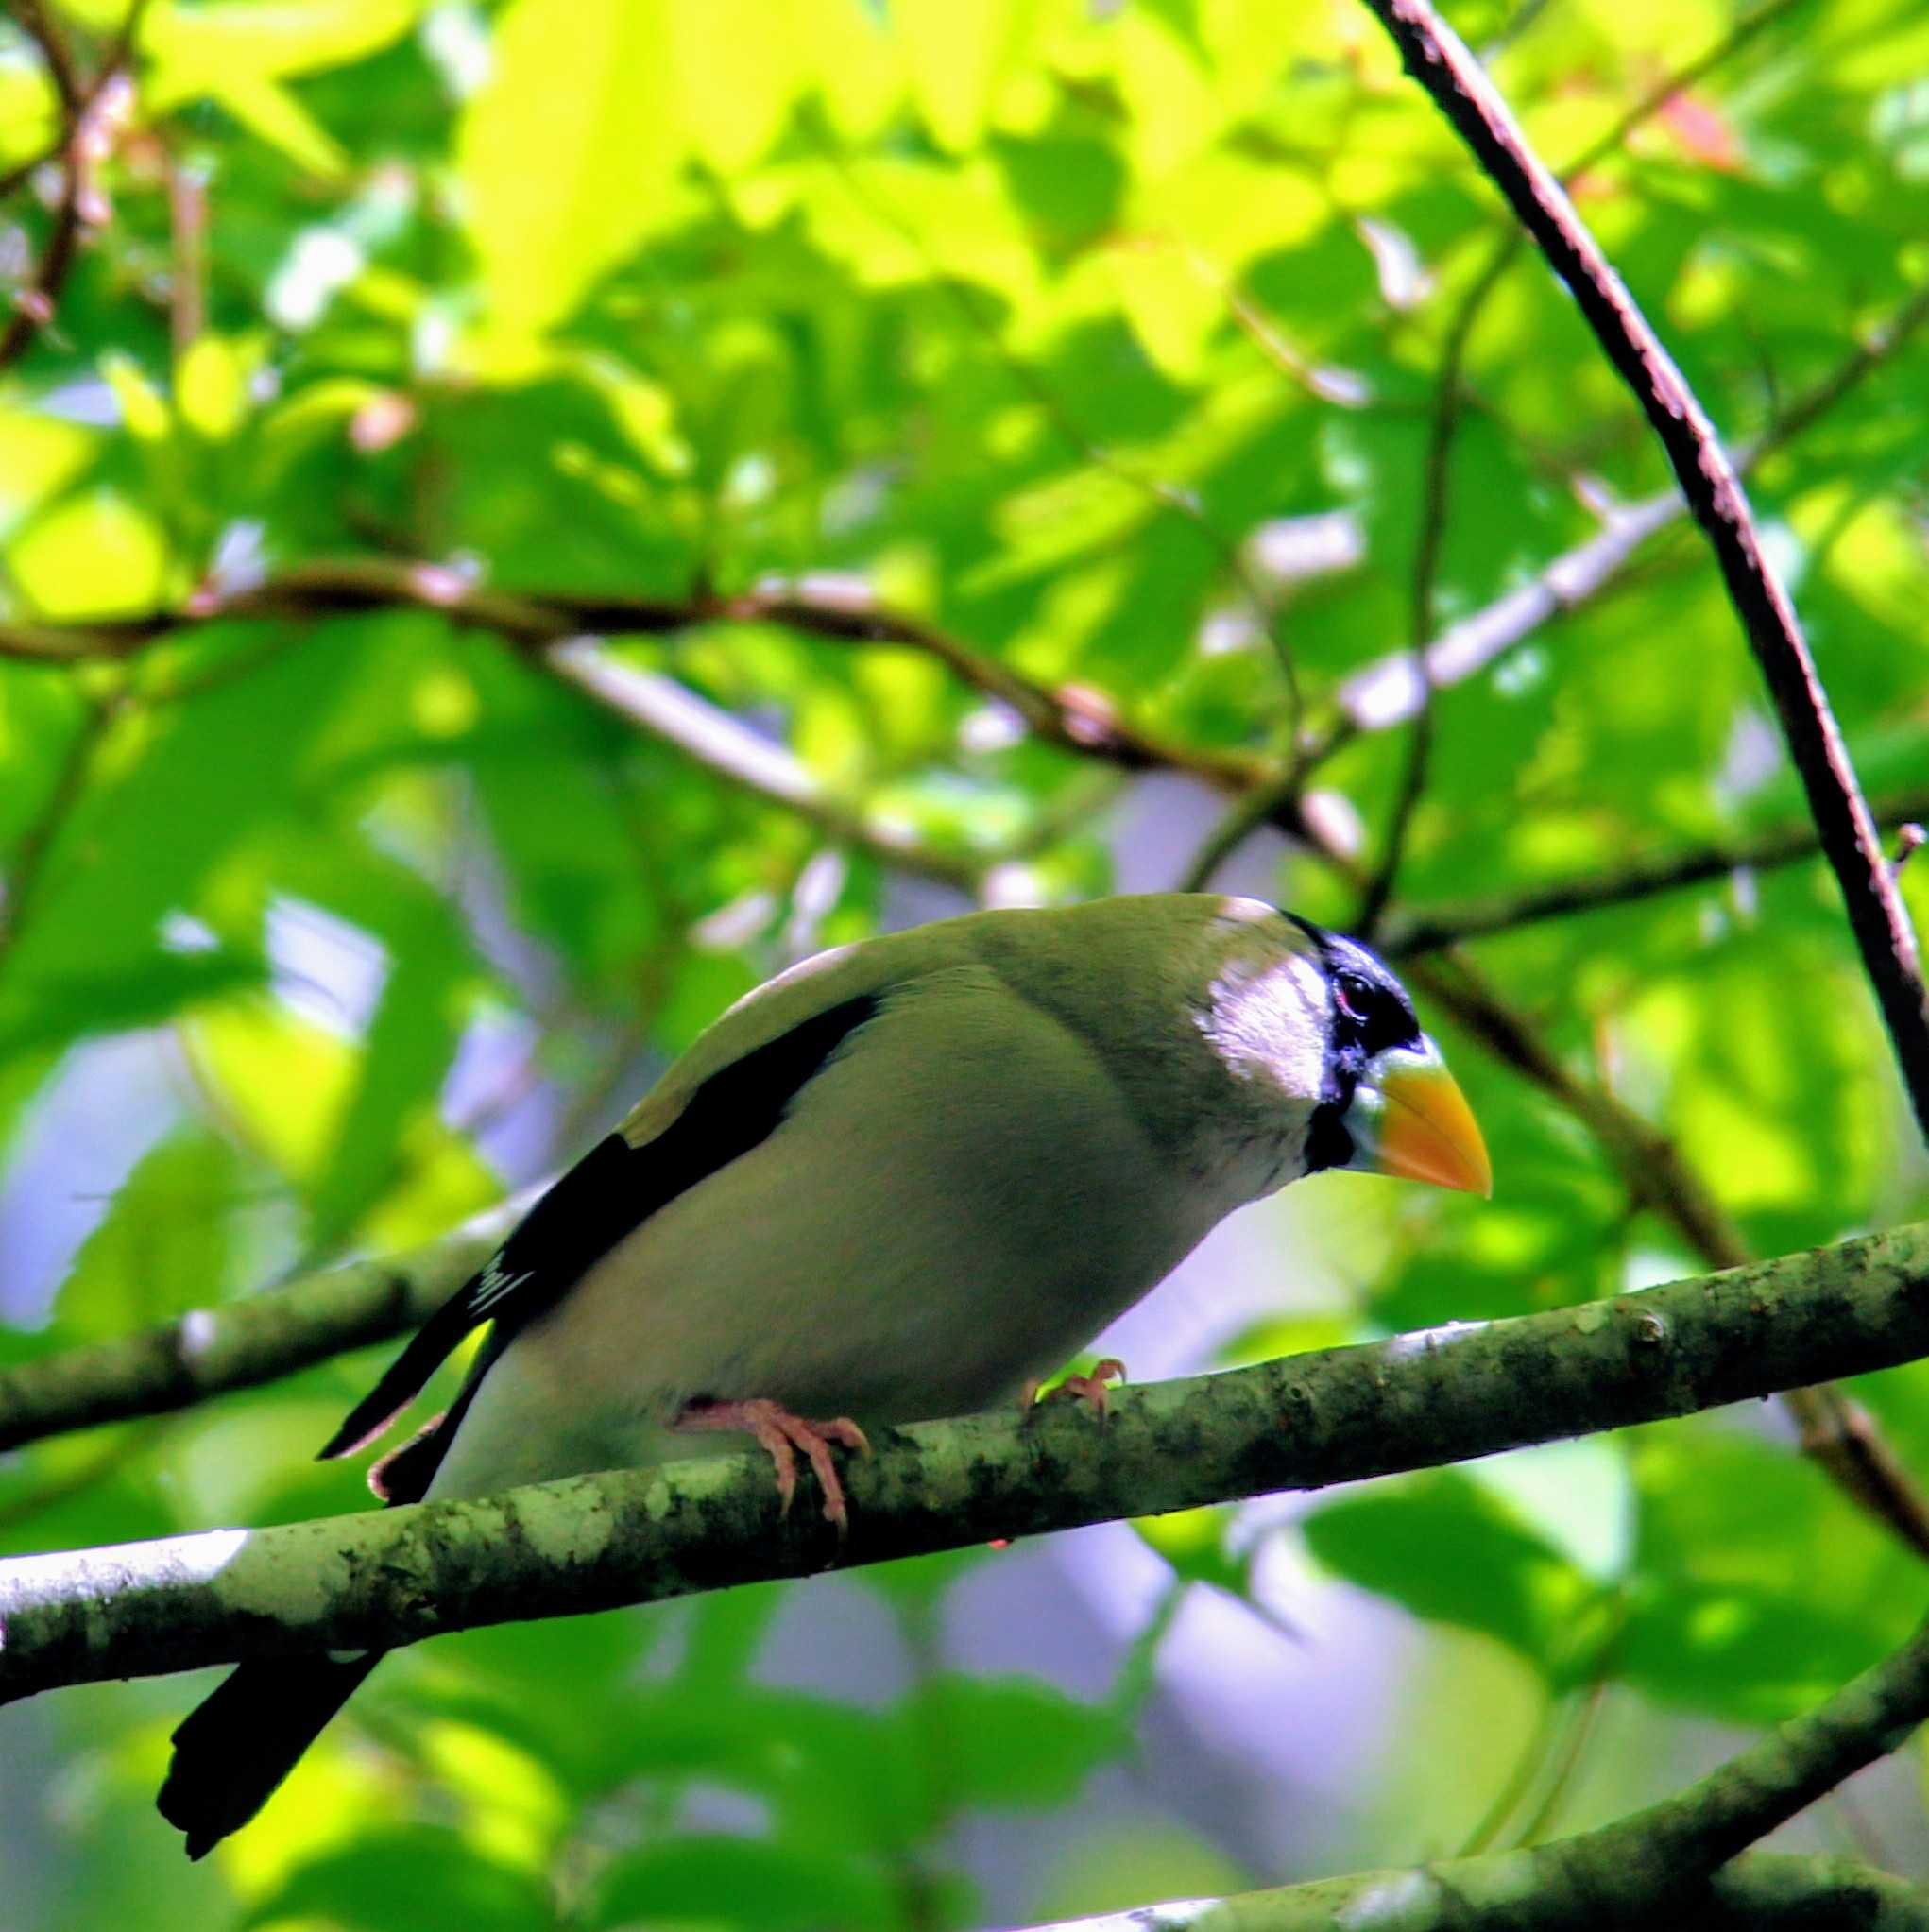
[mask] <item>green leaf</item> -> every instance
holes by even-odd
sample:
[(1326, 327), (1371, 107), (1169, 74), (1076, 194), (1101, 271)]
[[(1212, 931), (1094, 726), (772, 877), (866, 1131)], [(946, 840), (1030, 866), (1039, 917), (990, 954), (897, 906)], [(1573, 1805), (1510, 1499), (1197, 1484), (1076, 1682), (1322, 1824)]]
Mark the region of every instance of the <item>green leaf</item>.
[(550, 1932), (555, 1922), (547, 1886), (526, 1872), (487, 1856), (448, 1828), (418, 1825), (406, 1830), (366, 1832), (339, 1852), (310, 1859), (251, 1906), (239, 1923), (248, 1927), (299, 1919), (323, 1920), (349, 1932), (420, 1932), (425, 1901), (433, 1900), (437, 1921), (471, 1932)]
[(1028, 10), (1021, 0), (983, 0), (970, 7), (948, 6), (945, 0), (892, 0), (892, 22), (902, 41), (913, 95), (935, 139), (945, 146), (960, 152), (975, 145), (982, 135), (999, 82), (1011, 64), (1025, 30)]
[(679, 1923), (741, 1929), (744, 1932), (815, 1932), (831, 1925), (849, 1932), (898, 1927), (902, 1923), (896, 1888), (884, 1874), (829, 1851), (724, 1835), (701, 1833), (620, 1858), (604, 1877), (584, 1923), (589, 1932)]
[(673, 65), (663, 58), (668, 30), (663, 0), (512, 0), (496, 20), (492, 77), (468, 105), (457, 131), (456, 162), (466, 220), (481, 271), (484, 333), (476, 351), (484, 366), (513, 367), (529, 354), (532, 340), (572, 313), (594, 281), (614, 266), (674, 208), (671, 184), (685, 149)]
[(138, 1162), (80, 1249), (56, 1300), (56, 1316), (63, 1332), (77, 1340), (124, 1335), (169, 1318), (186, 1308), (211, 1306), (228, 1293), (230, 1255), (229, 1222), (241, 1196), (242, 1169), (231, 1144), (196, 1127), (189, 1127), (158, 1143)]
[(1250, 1552), (1234, 1554), (1226, 1542), (1237, 1514), (1229, 1505), (1195, 1509), (1135, 1520), (1133, 1526), (1141, 1538), (1171, 1566), (1175, 1577), (1188, 1582), (1208, 1583), (1243, 1598), (1250, 1580), (1252, 1558)]
[(132, 977), (121, 966), (94, 972), (73, 971), (41, 977), (32, 987), (32, 1000), (10, 1007), (0, 1001), (0, 1052), (14, 1055), (65, 1046), (85, 1037), (168, 1022), (223, 996), (258, 989), (266, 975), (265, 962), (259, 956), (224, 949), (154, 956), (145, 959)]
[(148, 62), (143, 94), (151, 111), (162, 111), (203, 96), (218, 102), (259, 137), (314, 174), (331, 176), (349, 171), (349, 155), (281, 82), (286, 78), (361, 59), (404, 32), (420, 12), (424, 0), (275, 0), (273, 5), (253, 4), (253, 0), (204, 0), (193, 6), (163, 0), (142, 20), (142, 46)]
[(330, 1245), (398, 1178), (406, 1162), (403, 1146), (413, 1129), (432, 1137), (437, 1125), (436, 1103), (459, 1040), (459, 1006), (472, 964), (467, 935), (453, 906), (404, 869), (363, 862), (352, 874), (347, 902), (335, 901), (382, 940), (387, 958), (382, 992), (362, 1043), (358, 1073), (334, 1130), (333, 1151), (309, 1194), (316, 1241)]
[(889, 1718), (810, 1694), (726, 1682), (705, 1672), (628, 1702), (606, 1731), (603, 1775), (607, 1784), (639, 1777), (678, 1780), (695, 1776), (763, 1797), (798, 1840), (837, 1838), (857, 1848), (880, 1853), (912, 1845), (930, 1830), (935, 1802), (908, 1732)]
[(1666, 1703), (1739, 1723), (1777, 1721), (1805, 1708), (1901, 1643), (1919, 1618), (1920, 1598), (1913, 1557), (1788, 1445), (1759, 1440), (1715, 1417), (1641, 1431), (1633, 1462), (1640, 1505), (1636, 1581), (1619, 1664), (1629, 1680)]
[[(191, 706), (128, 717), (105, 737), (89, 768), (100, 775), (60, 817), (41, 857), (41, 879), (13, 936), (0, 989), (0, 1040), (46, 1042), (59, 1034), (156, 1020), (258, 972), (261, 915), (267, 890), (256, 859), (317, 804), (316, 752), (367, 661), (352, 628), (324, 629), (247, 679), (226, 682)], [(209, 920), (213, 939), (178, 936), (168, 923), (179, 913)]]
[(8, 550), (8, 569), (33, 608), (45, 618), (111, 615), (149, 609), (166, 598), (170, 559), (165, 532), (152, 509), (104, 488), (73, 496), (39, 515), (14, 537)]
[(924, 1766), (945, 1805), (1047, 1807), (1069, 1803), (1096, 1767), (1122, 1753), (1128, 1740), (1124, 1725), (1107, 1707), (1083, 1704), (1043, 1682), (1021, 1678), (987, 1679), (943, 1673), (921, 1682), (895, 1714), (913, 1760)]
[(1373, 1486), (1325, 1504), (1303, 1519), (1301, 1531), (1312, 1555), (1333, 1574), (1393, 1599), (1417, 1616), (1476, 1631), (1504, 1643), (1558, 1682), (1576, 1666), (1580, 1620), (1599, 1602), (1598, 1585), (1493, 1493), (1460, 1472), (1439, 1471)]
[(250, 0), (162, 0), (143, 17), (141, 45), (148, 64), (143, 91), (151, 110), (162, 111), (203, 94), (218, 99), (236, 83), (292, 77), (360, 60), (405, 32), (422, 11), (423, 0), (276, 0), (266, 7)]
[(811, 9), (771, 8), (764, 0), (712, 0), (704, 7), (672, 6), (665, 21), (681, 114), (697, 155), (725, 175), (747, 171), (774, 144), (794, 104), (801, 75), (799, 40), (811, 30)]

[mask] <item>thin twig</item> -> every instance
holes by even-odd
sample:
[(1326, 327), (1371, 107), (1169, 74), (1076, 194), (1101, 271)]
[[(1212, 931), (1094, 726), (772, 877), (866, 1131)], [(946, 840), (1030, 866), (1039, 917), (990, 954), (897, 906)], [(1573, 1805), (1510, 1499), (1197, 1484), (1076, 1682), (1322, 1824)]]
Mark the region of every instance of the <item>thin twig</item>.
[(63, 33), (49, 15), (42, 0), (12, 0), (11, 9), (21, 28), (40, 50), (57, 98), (62, 120), (71, 125), (78, 116), (85, 97), (70, 49)]
[(47, 160), (62, 161), (62, 187), (46, 241), (26, 287), (13, 297), (13, 313), (0, 337), (0, 370), (18, 360), (53, 317), (77, 256), (82, 231), (106, 219), (106, 211), (94, 180), (112, 140), (112, 125), (124, 107), (122, 77), (136, 39), (147, 0), (134, 0), (91, 86), (81, 88), (67, 45), (38, 0), (15, 0), (22, 26), (40, 44), (54, 82), (60, 108), (61, 132), (51, 150), (16, 169), (0, 185), (0, 193), (9, 192)]
[[(1529, 581), (1446, 629), (1427, 648), (1427, 670), (1437, 689), (1465, 680), (1557, 617), (1569, 613), (1618, 582), (1633, 556), (1652, 538), (1683, 518), (1688, 506), (1679, 491), (1670, 490), (1612, 511), (1597, 533), (1557, 557)], [(1737, 464), (1743, 475), (1801, 435), (1895, 355), (1929, 320), (1929, 282), (1923, 283), (1864, 338), (1839, 367), (1775, 416), (1757, 438), (1738, 452)], [(1316, 764), (1362, 733), (1386, 729), (1412, 716), (1420, 699), (1410, 652), (1402, 650), (1364, 667), (1340, 685), (1336, 717), (1310, 736), (1309, 758)]]
[(1397, 44), (1408, 71), (1429, 93), (1511, 205), (1578, 303), (1612, 363), (1640, 402), (1714, 550), (1732, 600), (1770, 692), (1891, 1038), (1920, 1125), (1929, 1135), (1929, 1002), (1916, 940), (1795, 612), (1762, 548), (1745, 491), (1699, 401), (1551, 174), (1531, 151), (1512, 116), (1474, 58), (1425, 0), (1365, 0)]
[(186, 352), (201, 333), (205, 323), (207, 262), (208, 184), (204, 171), (169, 152), (166, 159), (171, 258), (168, 289), (168, 302), (171, 347), (177, 359)]
[[(1377, 944), (1390, 958), (1407, 958), (1553, 919), (1626, 904), (1745, 871), (1770, 870), (1815, 857), (1820, 850), (1819, 834), (1810, 820), (1724, 842), (1714, 842), (1692, 850), (1638, 859), (1616, 868), (1521, 891), (1395, 915), (1383, 927)], [(1878, 827), (1906, 831), (1911, 819), (1929, 813), (1929, 787), (1877, 800), (1870, 808)]]
[(1543, 1772), (1564, 1718), (1568, 1718), (1571, 1696), (1545, 1692), (1541, 1708), (1524, 1744), (1494, 1797), (1460, 1845), (1456, 1856), (1464, 1859), (1484, 1853), (1494, 1842)]
[(1200, 846), (1176, 889), (1188, 892), (1207, 889), (1221, 864), (1262, 825), (1272, 825), (1292, 838), (1304, 836), (1306, 804), (1302, 797), (1306, 761), (1297, 758), (1284, 772), (1236, 797)]
[(0, 874), (0, 959), (16, 944), (26, 915), (43, 884), (50, 848), (84, 794), (97, 749), (112, 723), (116, 709), (111, 703), (92, 702), (67, 746), (41, 809), (26, 827)]
[[(1681, 493), (1672, 490), (1611, 512), (1598, 533), (1557, 557), (1529, 581), (1442, 632), (1425, 649), (1425, 682), (1416, 675), (1413, 652), (1402, 650), (1364, 667), (1341, 683), (1333, 719), (1306, 732), (1292, 768), (1267, 780), (1270, 801), (1265, 808), (1240, 791), (1187, 870), (1193, 889), (1210, 878), (1239, 843), (1261, 824), (1272, 823), (1296, 837), (1297, 793), (1313, 772), (1357, 736), (1395, 727), (1415, 715), (1428, 684), (1436, 691), (1468, 678), (1539, 629), (1620, 583), (1632, 558), (1650, 539), (1686, 515)], [(1924, 283), (1865, 337), (1838, 368), (1785, 408), (1740, 456), (1744, 472), (1808, 430), (1901, 350), (1929, 320), (1929, 282)]]
[(1361, 936), (1373, 937), (1394, 890), (1413, 820), (1424, 794), (1435, 728), (1434, 692), (1426, 648), (1435, 627), (1440, 566), (1447, 521), (1452, 447), (1460, 417), (1464, 365), (1472, 335), (1488, 291), (1496, 282), (1505, 259), (1497, 255), (1462, 301), (1447, 332), (1435, 385), (1420, 493), (1420, 520), (1416, 534), (1410, 594), (1412, 661), (1420, 693), (1402, 778), (1380, 862), (1370, 877), (1353, 924)]
[[(1371, 880), (1356, 922), (1361, 932), (1371, 935), (1393, 890), (1411, 816), (1422, 794), (1432, 742), (1437, 647), (1426, 641), (1432, 635), (1433, 585), (1444, 511), (1445, 468), (1470, 339), (1489, 302), (1522, 250), (1527, 237), (1518, 227), (1508, 230), (1483, 270), (1463, 296), (1448, 333), (1436, 394), (1423, 497), (1423, 520), (1415, 562), (1415, 607), (1426, 609), (1424, 627), (1416, 632), (1410, 656), (1412, 693), (1413, 738), (1382, 864)], [(1667, 76), (1565, 168), (1560, 178), (1565, 183), (1617, 151), (1630, 134), (1676, 96), (1720, 66), (1764, 28), (1803, 0), (1770, 0), (1688, 63)], [(1311, 748), (1309, 770), (1345, 741), (1349, 720), (1343, 713), (1338, 727)]]
[(306, 562), (246, 590), (199, 595), (188, 605), (121, 617), (60, 623), (0, 622), (0, 657), (46, 665), (130, 657), (185, 629), (218, 619), (276, 617), (297, 620), (409, 607), (437, 611), (456, 622), (489, 629), (521, 644), (540, 646), (576, 636), (668, 635), (711, 624), (768, 624), (830, 643), (901, 647), (932, 657), (966, 685), (1012, 710), (1033, 734), (1054, 745), (1128, 771), (1177, 771), (1222, 792), (1240, 795), (1274, 769), (1261, 754), (1165, 740), (1134, 725), (1111, 698), (1085, 686), (1034, 680), (921, 619), (885, 607), (847, 589), (782, 583), (734, 596), (680, 600), (490, 590), (435, 564), (372, 557)]
[(982, 863), (927, 845), (907, 828), (835, 797), (799, 759), (667, 676), (623, 663), (585, 639), (555, 643), (527, 654), (529, 661), (634, 726), (677, 747), (719, 778), (762, 800), (773, 800), (835, 841), (865, 850), (886, 863), (913, 869), (970, 894), (982, 880)]
[(1530, 1846), (1541, 1840), (1564, 1804), (1602, 1708), (1608, 1686), (1608, 1677), (1601, 1671), (1580, 1692), (1578, 1707), (1572, 1712), (1547, 1783), (1533, 1809), (1511, 1836), (1514, 1845)]
[(26, 352), (43, 327), (52, 319), (77, 250), (86, 178), (84, 167), (78, 159), (79, 138), (77, 132), (68, 143), (60, 197), (55, 209), (47, 238), (26, 286), (12, 297), (12, 313), (0, 338), (0, 370), (9, 367)]

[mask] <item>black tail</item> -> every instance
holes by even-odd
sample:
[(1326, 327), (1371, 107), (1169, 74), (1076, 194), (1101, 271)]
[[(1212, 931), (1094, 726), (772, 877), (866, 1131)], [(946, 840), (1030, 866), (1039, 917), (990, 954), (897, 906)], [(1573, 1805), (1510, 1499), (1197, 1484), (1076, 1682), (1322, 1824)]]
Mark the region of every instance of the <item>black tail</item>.
[(327, 1657), (252, 1660), (238, 1667), (175, 1731), (173, 1762), (157, 1802), (162, 1816), (185, 1833), (187, 1855), (196, 1860), (257, 1813), (316, 1737), (384, 1653), (373, 1650), (345, 1662)]
[[(385, 1653), (378, 1649), (340, 1661), (329, 1656), (256, 1659), (241, 1664), (173, 1733), (174, 1757), (156, 1804), (164, 1818), (186, 1834), (186, 1854), (196, 1860), (257, 1814), (309, 1746)], [(391, 1506), (420, 1501), (497, 1351), (493, 1343), (479, 1354), (454, 1404), (415, 1437), (370, 1468), (370, 1487)]]

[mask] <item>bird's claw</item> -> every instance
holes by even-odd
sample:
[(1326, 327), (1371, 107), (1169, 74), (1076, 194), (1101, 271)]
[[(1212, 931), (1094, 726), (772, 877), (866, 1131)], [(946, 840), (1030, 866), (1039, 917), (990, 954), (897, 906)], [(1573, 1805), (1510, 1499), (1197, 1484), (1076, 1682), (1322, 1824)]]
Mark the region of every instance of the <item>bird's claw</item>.
[(797, 1484), (796, 1452), (802, 1450), (824, 1491), (824, 1517), (835, 1527), (841, 1541), (848, 1532), (848, 1515), (844, 1488), (829, 1451), (833, 1443), (866, 1456), (872, 1452), (863, 1430), (847, 1416), (815, 1422), (798, 1417), (775, 1401), (758, 1398), (743, 1401), (689, 1403), (672, 1427), (682, 1431), (723, 1430), (749, 1433), (773, 1460), (782, 1513), (788, 1513)]
[[(1065, 1377), (1042, 1399), (1047, 1400), (1061, 1396), (1069, 1396), (1083, 1401), (1096, 1417), (1102, 1422), (1107, 1414), (1107, 1382), (1126, 1380), (1126, 1367), (1118, 1359), (1107, 1357), (1098, 1361), (1089, 1375), (1071, 1375)], [(1020, 1408), (1027, 1413), (1040, 1403), (1037, 1378), (1030, 1378), (1021, 1386)]]

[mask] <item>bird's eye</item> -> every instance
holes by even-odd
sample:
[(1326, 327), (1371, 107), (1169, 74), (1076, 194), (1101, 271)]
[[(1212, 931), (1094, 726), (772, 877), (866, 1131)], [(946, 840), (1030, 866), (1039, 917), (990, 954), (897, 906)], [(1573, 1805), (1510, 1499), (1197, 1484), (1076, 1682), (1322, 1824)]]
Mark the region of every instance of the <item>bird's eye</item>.
[(1396, 990), (1355, 970), (1342, 969), (1332, 973), (1333, 995), (1340, 1030), (1368, 1054), (1375, 1054), (1390, 1047), (1414, 1044), (1421, 1036), (1411, 1011)]
[(1374, 1001), (1374, 989), (1363, 976), (1349, 972), (1341, 972), (1334, 975), (1333, 983), (1335, 1000), (1340, 1012), (1355, 1024), (1363, 1026), (1368, 1022)]

